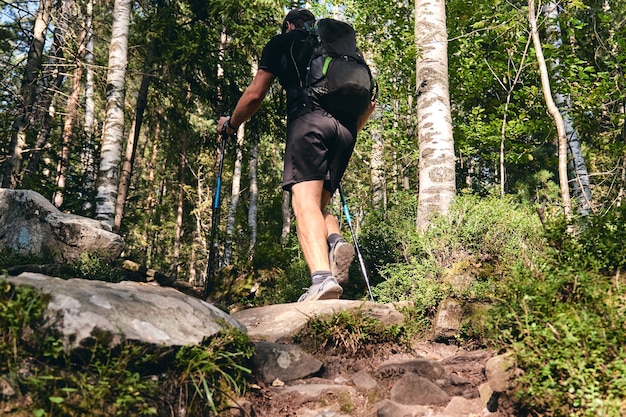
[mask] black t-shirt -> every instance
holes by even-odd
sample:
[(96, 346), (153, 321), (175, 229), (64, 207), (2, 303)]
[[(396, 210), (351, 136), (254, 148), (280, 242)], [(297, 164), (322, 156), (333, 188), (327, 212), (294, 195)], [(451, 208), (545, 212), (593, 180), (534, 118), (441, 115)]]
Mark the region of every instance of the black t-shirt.
[(307, 99), (306, 86), (306, 79), (307, 69), (313, 50), (308, 38), (307, 33), (302, 29), (296, 29), (287, 33), (274, 36), (266, 45), (262, 53), (259, 68), (272, 73), (277, 76), (281, 85), (287, 91), (287, 110), (290, 115), (297, 111)]

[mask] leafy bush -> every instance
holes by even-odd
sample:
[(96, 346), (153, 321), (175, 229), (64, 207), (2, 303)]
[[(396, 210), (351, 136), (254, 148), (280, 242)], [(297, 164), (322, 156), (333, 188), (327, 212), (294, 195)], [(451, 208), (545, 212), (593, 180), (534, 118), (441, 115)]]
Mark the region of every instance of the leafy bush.
[(556, 220), (549, 224), (547, 235), (556, 252), (556, 258), (558, 262), (573, 265), (580, 269), (585, 270), (597, 271), (606, 274), (612, 274), (618, 271), (626, 269), (626, 252), (623, 247), (626, 240), (626, 206), (616, 207), (605, 213), (580, 219), (573, 234), (567, 233), (567, 225), (564, 219)]
[(31, 327), (42, 320), (47, 303), (47, 297), (40, 295), (35, 289), (28, 287), (16, 287), (1, 279), (0, 280), (0, 331), (0, 373), (14, 372), (24, 353), (20, 348), (20, 342), (26, 338), (25, 333), (31, 333)]
[(513, 270), (502, 289), (500, 302), (492, 311), (490, 323), (492, 337), (516, 353), (519, 365), (524, 373), (519, 379), (518, 399), (520, 406), (535, 415), (570, 416), (622, 416), (626, 410), (626, 323), (625, 308), (626, 292), (620, 278), (620, 271), (624, 264), (623, 208), (612, 212), (579, 221), (577, 234), (568, 234), (566, 224), (562, 219), (548, 223), (547, 237), (553, 246), (532, 268), (518, 268)]
[[(410, 238), (404, 240), (410, 242), (407, 262), (389, 264), (379, 270), (385, 281), (376, 286), (375, 291), (378, 300), (386, 302), (409, 300), (415, 302), (415, 308), (427, 310), (434, 308), (442, 298), (448, 295), (459, 297), (481, 298), (485, 293), (488, 298), (492, 296), (494, 287), (505, 273), (519, 264), (530, 265), (544, 246), (540, 222), (529, 206), (522, 205), (509, 198), (480, 198), (470, 195), (457, 197), (448, 215), (435, 218), (430, 229), (421, 237), (413, 227)], [(472, 279), (468, 288), (462, 288), (449, 282), (446, 277), (467, 274)]]

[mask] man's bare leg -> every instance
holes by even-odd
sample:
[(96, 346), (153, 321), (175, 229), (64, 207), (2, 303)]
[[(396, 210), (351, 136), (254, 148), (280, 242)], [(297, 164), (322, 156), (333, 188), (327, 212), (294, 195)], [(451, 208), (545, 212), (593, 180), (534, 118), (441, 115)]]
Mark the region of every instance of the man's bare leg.
[(292, 204), (297, 223), (297, 229), (298, 239), (311, 273), (322, 270), (329, 271), (330, 269), (328, 258), (327, 246), (326, 239), (328, 235), (328, 227), (325, 212), (322, 207), (323, 184), (323, 180), (315, 180), (298, 183), (293, 185), (291, 189), (292, 197)]
[(329, 259), (330, 269), (331, 273), (337, 280), (340, 285), (347, 285), (350, 266), (354, 259), (355, 251), (354, 246), (348, 243), (341, 237), (339, 224), (335, 216), (329, 213), (325, 208), (329, 205), (331, 194), (327, 190), (323, 190), (322, 200), (322, 204), (325, 221), (327, 228), (327, 243), (330, 247)]
[(333, 276), (332, 278), (328, 252), (327, 238), (329, 234), (329, 230), (339, 232), (337, 220), (324, 209), (329, 200), (331, 194), (323, 188), (323, 180), (316, 180), (294, 184), (291, 189), (292, 199), (292, 204), (297, 223), (297, 229), (298, 239), (312, 276), (312, 284), (299, 301), (318, 299), (339, 298), (342, 292), (341, 288)]

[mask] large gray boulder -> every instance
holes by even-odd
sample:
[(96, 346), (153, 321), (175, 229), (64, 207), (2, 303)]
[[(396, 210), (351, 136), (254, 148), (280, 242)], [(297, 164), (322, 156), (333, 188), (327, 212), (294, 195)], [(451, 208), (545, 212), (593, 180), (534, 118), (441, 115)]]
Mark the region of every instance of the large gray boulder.
[(0, 189), (0, 248), (8, 247), (21, 254), (44, 258), (51, 257), (59, 262), (70, 262), (79, 260), (82, 254), (96, 254), (105, 260), (113, 260), (119, 257), (125, 246), (124, 241), (119, 235), (111, 232), (110, 227), (96, 220), (71, 214), (62, 213), (40, 194), (29, 190), (22, 190)]
[(7, 277), (8, 281), (16, 285), (27, 285), (51, 296), (45, 315), (46, 325), (60, 332), (63, 340), (65, 350), (69, 351), (89, 344), (94, 340), (108, 343), (113, 347), (124, 339), (157, 346), (175, 346), (194, 345), (228, 327), (235, 327), (245, 332), (245, 328), (229, 315), (203, 300), (188, 296), (174, 289), (127, 281), (116, 283), (78, 279), (66, 280), (35, 273), (26, 272), (14, 277)]

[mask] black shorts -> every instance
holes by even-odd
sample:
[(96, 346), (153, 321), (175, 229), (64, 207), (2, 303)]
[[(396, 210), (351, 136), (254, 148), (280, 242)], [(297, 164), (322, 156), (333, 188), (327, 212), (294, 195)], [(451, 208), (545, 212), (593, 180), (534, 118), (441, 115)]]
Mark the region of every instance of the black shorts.
[(332, 193), (338, 188), (351, 156), (356, 142), (356, 123), (342, 123), (323, 110), (315, 110), (291, 120), (288, 124), (284, 163), (283, 182), (283, 189), (290, 190), (292, 185), (305, 181), (318, 180), (324, 180), (324, 188)]

